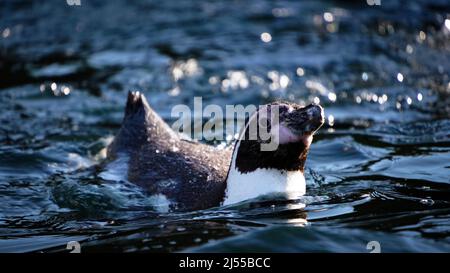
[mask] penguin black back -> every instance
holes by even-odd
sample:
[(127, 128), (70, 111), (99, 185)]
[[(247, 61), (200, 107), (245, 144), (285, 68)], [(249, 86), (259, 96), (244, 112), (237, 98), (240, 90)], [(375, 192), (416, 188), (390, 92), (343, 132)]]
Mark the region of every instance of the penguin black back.
[(164, 198), (170, 202), (170, 209), (185, 210), (202, 209), (219, 205), (223, 198), (226, 186), (226, 177), (231, 158), (231, 149), (220, 150), (208, 145), (182, 139), (167, 125), (149, 105), (144, 95), (138, 92), (129, 92), (125, 110), (125, 115), (121, 127), (114, 140), (107, 149), (108, 161), (121, 160), (127, 165), (125, 177), (129, 181), (144, 188), (149, 194)]

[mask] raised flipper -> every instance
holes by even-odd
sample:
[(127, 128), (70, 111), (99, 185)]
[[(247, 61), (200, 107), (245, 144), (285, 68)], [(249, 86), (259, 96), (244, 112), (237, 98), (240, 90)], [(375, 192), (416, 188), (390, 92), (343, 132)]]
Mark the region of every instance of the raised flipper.
[(117, 154), (122, 152), (127, 153), (135, 151), (139, 149), (145, 143), (149, 144), (162, 145), (166, 142), (172, 140), (178, 140), (178, 136), (161, 118), (149, 105), (144, 95), (139, 92), (129, 92), (125, 109), (125, 115), (120, 129), (112, 142), (108, 148), (108, 157), (115, 157)]

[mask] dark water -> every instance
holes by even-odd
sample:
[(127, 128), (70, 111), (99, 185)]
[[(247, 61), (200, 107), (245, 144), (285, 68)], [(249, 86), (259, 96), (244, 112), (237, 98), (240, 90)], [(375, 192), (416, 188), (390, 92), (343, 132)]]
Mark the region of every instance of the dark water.
[[(84, 252), (103, 251), (260, 251), (295, 252), (300, 251), (367, 252), (366, 243), (377, 240), (384, 252), (449, 252), (450, 248), (450, 8), (448, 1), (381, 1), (381, 6), (368, 6), (365, 1), (95, 1), (81, 0), (81, 7), (72, 7), (61, 1), (3, 1), (0, 8), (0, 252), (65, 251), (67, 241), (78, 240)], [(186, 213), (158, 213), (141, 190), (128, 184), (102, 180), (92, 168), (103, 159), (105, 146), (119, 127), (127, 90), (139, 90), (145, 93), (154, 109), (169, 122), (171, 107), (179, 103), (192, 104), (194, 96), (202, 96), (204, 104), (262, 104), (279, 98), (302, 103), (319, 100), (326, 110), (327, 124), (315, 138), (307, 163), (307, 196), (292, 200), (277, 196), (264, 197), (233, 206)]]

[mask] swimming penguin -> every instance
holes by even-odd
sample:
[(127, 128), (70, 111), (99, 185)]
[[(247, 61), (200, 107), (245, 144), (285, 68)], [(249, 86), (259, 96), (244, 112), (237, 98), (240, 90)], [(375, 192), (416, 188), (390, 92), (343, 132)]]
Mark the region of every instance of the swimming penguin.
[[(138, 92), (129, 92), (122, 124), (112, 143), (107, 147), (107, 168), (121, 168), (114, 171), (124, 174), (124, 179), (141, 187), (150, 195), (168, 203), (171, 210), (195, 210), (231, 204), (266, 194), (295, 192), (300, 195), (305, 194), (304, 166), (313, 135), (324, 124), (324, 115), (322, 107), (318, 105), (311, 105), (303, 107), (293, 103), (284, 103), (278, 102), (262, 106), (248, 118), (234, 146), (226, 150), (182, 138), (167, 125), (149, 105), (144, 95)], [(253, 134), (254, 128), (259, 128), (264, 122), (270, 139), (275, 146), (263, 149), (264, 145), (270, 144), (258, 130)]]

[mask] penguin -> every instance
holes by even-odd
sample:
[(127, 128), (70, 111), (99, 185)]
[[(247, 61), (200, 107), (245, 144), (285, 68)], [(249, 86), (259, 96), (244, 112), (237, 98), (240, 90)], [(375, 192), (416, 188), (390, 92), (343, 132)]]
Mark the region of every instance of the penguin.
[(184, 138), (173, 130), (150, 106), (142, 92), (129, 92), (122, 124), (112, 142), (107, 148), (107, 159), (101, 176), (107, 180), (113, 174), (120, 174), (123, 179), (140, 187), (153, 198), (167, 205), (169, 210), (191, 211), (232, 204), (272, 193), (294, 193), (298, 196), (306, 193), (304, 173), (305, 162), (314, 135), (324, 122), (324, 111), (320, 105), (313, 104), (303, 107), (297, 104), (288, 102), (276, 102), (261, 106), (253, 114), (248, 117), (234, 145), (223, 149)]

